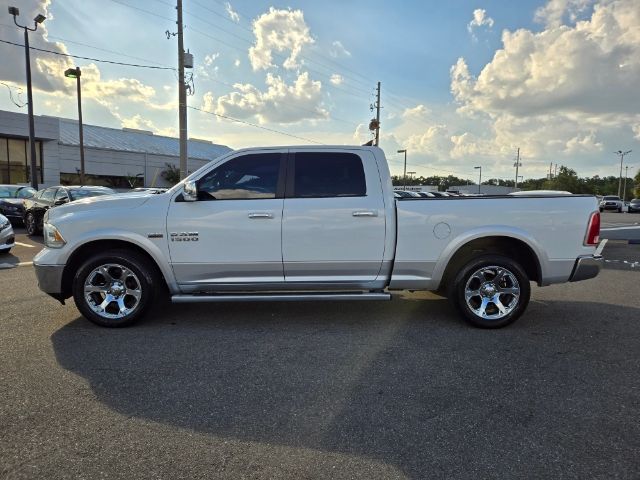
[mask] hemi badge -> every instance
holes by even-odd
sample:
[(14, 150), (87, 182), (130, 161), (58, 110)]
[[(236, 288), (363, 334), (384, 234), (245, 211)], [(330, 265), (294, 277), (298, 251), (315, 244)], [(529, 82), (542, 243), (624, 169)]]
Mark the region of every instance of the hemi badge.
[(146, 236), (148, 236), (148, 238), (163, 238), (163, 234), (161, 233), (150, 233)]

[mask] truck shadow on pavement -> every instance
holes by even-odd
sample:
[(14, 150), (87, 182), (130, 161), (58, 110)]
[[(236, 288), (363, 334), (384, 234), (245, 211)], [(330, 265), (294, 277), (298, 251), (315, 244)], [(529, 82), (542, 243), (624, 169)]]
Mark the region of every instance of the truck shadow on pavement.
[(51, 335), (56, 358), (64, 368), (86, 379), (100, 401), (117, 412), (211, 435), (242, 440), (336, 452), (380, 460), (414, 478), (476, 476), (489, 477), (625, 476), (637, 462), (640, 398), (637, 388), (640, 372), (640, 309), (596, 303), (564, 302), (532, 303), (528, 314), (510, 328), (493, 331), (474, 329), (457, 320), (445, 299), (381, 303), (246, 304), (190, 305), (164, 307), (154, 318), (129, 329), (112, 330), (97, 328), (80, 317)]

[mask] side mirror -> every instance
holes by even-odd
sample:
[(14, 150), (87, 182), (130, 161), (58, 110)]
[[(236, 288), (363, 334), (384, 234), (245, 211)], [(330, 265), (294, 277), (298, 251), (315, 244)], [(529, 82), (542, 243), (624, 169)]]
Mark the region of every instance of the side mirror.
[(198, 197), (197, 186), (195, 181), (185, 181), (183, 189), (183, 195), (184, 201), (190, 202), (197, 201)]
[(68, 197), (62, 197), (54, 202), (54, 205), (58, 206), (62, 205), (66, 203), (68, 203), (69, 200)]

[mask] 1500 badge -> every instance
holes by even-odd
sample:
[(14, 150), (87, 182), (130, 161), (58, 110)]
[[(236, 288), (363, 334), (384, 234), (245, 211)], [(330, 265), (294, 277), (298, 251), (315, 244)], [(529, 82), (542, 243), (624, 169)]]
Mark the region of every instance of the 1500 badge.
[(170, 232), (170, 238), (172, 242), (185, 242), (189, 241), (194, 242), (199, 240), (199, 232)]

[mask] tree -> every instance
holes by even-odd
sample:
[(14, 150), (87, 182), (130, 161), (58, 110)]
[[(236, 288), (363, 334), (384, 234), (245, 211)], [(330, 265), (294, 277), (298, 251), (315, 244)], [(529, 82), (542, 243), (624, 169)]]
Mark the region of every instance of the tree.
[(180, 181), (180, 172), (179, 168), (172, 164), (166, 163), (166, 169), (161, 172), (162, 177), (169, 183), (172, 185), (174, 185)]
[(640, 198), (640, 169), (636, 175), (635, 174), (634, 181), (634, 187), (635, 185), (634, 194), (635, 198)]

